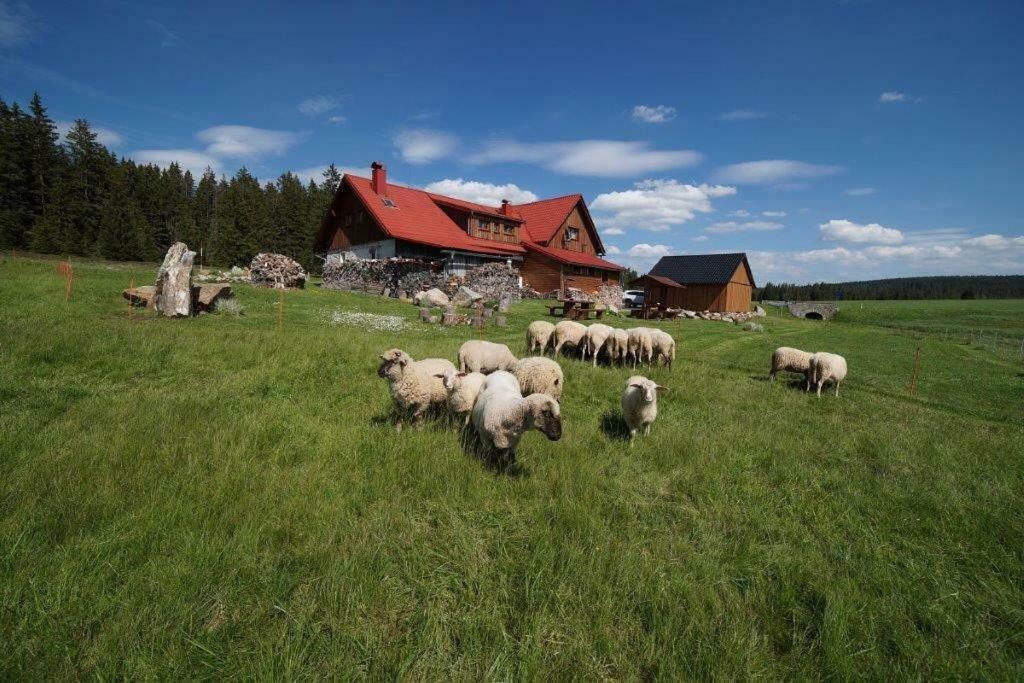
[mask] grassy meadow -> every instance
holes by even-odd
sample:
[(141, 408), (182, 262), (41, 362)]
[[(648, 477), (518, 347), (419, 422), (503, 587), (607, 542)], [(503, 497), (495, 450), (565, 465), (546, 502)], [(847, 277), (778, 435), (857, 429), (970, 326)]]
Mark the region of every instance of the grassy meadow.
[[(551, 443), (535, 431), (523, 437), (515, 476), (498, 472), (476, 457), (455, 428), (441, 419), (395, 434), (385, 383), (375, 375), (378, 353), (395, 345), (418, 357), (454, 355), (473, 330), (420, 324), (414, 307), (390, 299), (313, 289), (285, 293), (280, 327), (277, 292), (235, 287), (245, 313), (168, 321), (137, 309), (130, 318), (120, 290), (154, 279), (155, 265), (77, 262), (70, 304), (52, 261), (5, 255), (0, 263), (0, 626), (0, 679), (178, 678), (635, 679), (923, 678), (1022, 679), (1024, 664), (1024, 358), (949, 334), (978, 327), (1024, 337), (1024, 301), (843, 302), (838, 319), (822, 324), (771, 311), (760, 334), (715, 321), (658, 322), (679, 341), (677, 367), (652, 369), (649, 376), (668, 387), (650, 437), (627, 445), (618, 416), (618, 395), (630, 371), (565, 359), (564, 439)], [(766, 381), (771, 350), (780, 344), (842, 353), (851, 367), (840, 397), (806, 395), (795, 376)], [(522, 353), (525, 326), (545, 313), (539, 301), (515, 305), (506, 328), (489, 327), (481, 334)], [(922, 348), (916, 396), (908, 392), (916, 347)]]

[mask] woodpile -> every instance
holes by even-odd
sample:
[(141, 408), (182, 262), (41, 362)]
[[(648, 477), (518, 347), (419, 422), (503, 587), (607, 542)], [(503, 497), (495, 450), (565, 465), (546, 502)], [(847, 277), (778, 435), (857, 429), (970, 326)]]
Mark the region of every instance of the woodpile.
[(297, 288), (304, 288), (308, 275), (298, 262), (291, 258), (280, 254), (266, 253), (259, 253), (253, 259), (250, 265), (250, 282), (256, 286), (282, 289)]
[(364, 260), (354, 259), (343, 262), (331, 260), (324, 265), (322, 282), (324, 288), (362, 291), (399, 297), (406, 296), (412, 297), (418, 292), (436, 288), (453, 297), (463, 286), (486, 300), (497, 300), (503, 298), (518, 301), (525, 297), (538, 297), (536, 293), (521, 287), (519, 272), (503, 263), (490, 263), (471, 269), (462, 277), (444, 272), (441, 262), (410, 259), (393, 258), (376, 260)]
[(468, 271), (463, 279), (462, 284), (479, 294), (485, 299), (496, 300), (503, 298), (508, 298), (513, 301), (520, 301), (523, 297), (519, 272), (503, 263), (494, 262), (476, 267)]

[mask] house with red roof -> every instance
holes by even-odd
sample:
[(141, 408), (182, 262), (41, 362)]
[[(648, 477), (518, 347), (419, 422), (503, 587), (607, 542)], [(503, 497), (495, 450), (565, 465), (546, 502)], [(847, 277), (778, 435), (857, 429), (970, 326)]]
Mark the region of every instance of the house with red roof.
[(543, 293), (569, 286), (593, 293), (604, 283), (617, 284), (623, 267), (602, 258), (605, 250), (582, 196), (577, 194), (523, 204), (504, 202), (497, 208), (387, 182), (386, 168), (374, 161), (369, 179), (345, 173), (318, 232), (315, 250), (326, 258), (342, 258), (348, 251), (361, 258), (417, 258), (443, 261), (447, 270), (460, 275), (470, 268), (490, 262), (505, 262), (518, 268), (525, 285)]

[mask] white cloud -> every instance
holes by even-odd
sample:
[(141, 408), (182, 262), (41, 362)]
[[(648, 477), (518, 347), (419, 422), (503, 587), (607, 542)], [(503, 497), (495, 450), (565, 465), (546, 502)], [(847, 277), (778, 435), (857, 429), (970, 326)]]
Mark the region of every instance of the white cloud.
[(787, 212), (781, 211), (762, 211), (760, 215), (767, 217), (783, 217), (787, 216)]
[(896, 244), (904, 241), (904, 235), (900, 230), (893, 228), (888, 228), (876, 223), (872, 223), (864, 225), (855, 223), (844, 219), (831, 219), (818, 227), (823, 240), (853, 243)]
[(795, 179), (826, 177), (840, 173), (844, 170), (842, 166), (812, 164), (800, 161), (780, 159), (781, 160), (765, 160), (746, 162), (724, 166), (716, 170), (714, 177), (716, 181), (739, 184), (767, 184), (786, 183)]
[(264, 129), (238, 125), (222, 125), (205, 129), (196, 134), (196, 138), (202, 142), (207, 143), (206, 152), (213, 156), (245, 157), (252, 158), (267, 155), (282, 155), (305, 138), (306, 134), (296, 132)]
[(749, 211), (745, 210), (737, 210), (729, 213), (728, 215), (735, 217), (748, 217), (751, 215)]
[(723, 121), (740, 121), (753, 120), (763, 118), (768, 115), (766, 113), (747, 109), (737, 109), (731, 111), (725, 112), (719, 116), (719, 119)]
[(636, 105), (632, 111), (632, 119), (649, 123), (663, 123), (676, 118), (676, 108), (664, 105), (658, 105), (653, 107), (644, 105)]
[(851, 188), (844, 191), (844, 194), (851, 196), (866, 196), (874, 194), (877, 190), (871, 187), (862, 187), (860, 188)]
[(884, 103), (904, 102), (909, 99), (908, 95), (899, 91), (885, 91), (879, 97), (879, 102)]
[(610, 255), (619, 255), (623, 253), (620, 248), (614, 245), (607, 245), (605, 254)]
[(0, 1), (0, 48), (12, 48), (17, 47), (29, 40), (35, 32), (35, 28), (32, 13), (27, 4), (23, 2), (6, 2)]
[(159, 149), (155, 150), (137, 150), (128, 155), (139, 164), (153, 164), (166, 169), (172, 162), (177, 162), (180, 167), (191, 172), (195, 178), (199, 178), (208, 166), (218, 173), (222, 170), (220, 161), (213, 156), (200, 150), (180, 149)]
[(697, 185), (683, 184), (673, 179), (659, 179), (637, 182), (632, 190), (618, 191), (600, 194), (590, 205), (591, 210), (611, 214), (607, 220), (614, 227), (631, 226), (654, 231), (664, 231), (693, 219), (697, 213), (708, 213), (712, 211), (712, 199), (736, 194), (736, 188), (719, 185)]
[(526, 143), (508, 140), (492, 140), (484, 145), (482, 149), (468, 158), (469, 163), (485, 164), (496, 163), (534, 163), (561, 174), (606, 177), (628, 177), (675, 168), (696, 165), (703, 158), (698, 152), (687, 150), (652, 150), (648, 142), (637, 142), (606, 140), (587, 140), (558, 142)]
[(672, 250), (669, 246), (662, 244), (656, 244), (652, 245), (647, 243), (639, 243), (634, 245), (626, 252), (628, 256), (635, 258), (646, 259), (650, 259), (659, 258), (671, 254)]
[(328, 112), (338, 108), (341, 103), (340, 98), (332, 96), (318, 96), (303, 100), (299, 105), (299, 109), (301, 113), (307, 116), (317, 116)]
[(705, 235), (699, 235), (690, 239), (693, 242), (704, 242), (708, 241), (709, 238)]
[(718, 234), (724, 234), (740, 232), (749, 232), (774, 231), (783, 229), (784, 225), (778, 222), (764, 221), (751, 221), (743, 222), (730, 221), (714, 223), (706, 228), (707, 232)]
[(625, 231), (623, 229), (615, 227), (608, 227), (610, 228), (601, 229), (600, 231), (602, 235), (616, 236), (625, 234)]
[(440, 180), (427, 185), (423, 188), (427, 191), (462, 199), (494, 207), (499, 207), (504, 198), (514, 204), (538, 201), (538, 195), (528, 190), (522, 189), (512, 183), (500, 185), (458, 178)]
[(985, 249), (997, 250), (1024, 247), (1024, 236), (1011, 237), (995, 234), (988, 234), (971, 238), (964, 240), (964, 244), (973, 247), (979, 247)]
[(446, 132), (429, 129), (421, 128), (419, 129), (402, 129), (393, 136), (393, 143), (404, 161), (414, 164), (425, 164), (451, 155), (458, 146), (458, 140), (456, 136)]
[[(121, 145), (123, 141), (123, 137), (117, 132), (111, 129), (100, 126), (96, 126), (90, 125), (90, 129), (96, 136), (97, 142), (108, 147), (113, 147)], [(67, 134), (75, 124), (73, 122), (65, 121), (56, 121), (55, 124), (58, 134), (62, 140), (66, 140)]]
[(342, 115), (335, 115), (328, 118), (328, 122), (333, 123), (347, 123), (347, 118)]

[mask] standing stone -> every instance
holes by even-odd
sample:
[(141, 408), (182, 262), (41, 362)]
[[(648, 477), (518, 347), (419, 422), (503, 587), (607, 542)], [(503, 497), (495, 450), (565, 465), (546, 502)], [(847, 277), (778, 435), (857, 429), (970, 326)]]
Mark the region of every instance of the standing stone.
[(159, 270), (155, 287), (155, 307), (158, 313), (168, 317), (187, 317), (192, 315), (192, 297), (191, 274), (195, 252), (189, 250), (186, 244), (178, 242), (170, 247)]
[(425, 322), (429, 322), (431, 316), (431, 312), (429, 308), (419, 308), (419, 314), (421, 321)]
[(510, 302), (509, 298), (505, 297), (500, 297), (498, 307), (499, 312), (505, 313), (509, 311), (510, 306)]
[(503, 315), (498, 315), (495, 319), (496, 325), (500, 327), (507, 327), (507, 317)]
[(488, 318), (492, 316), (494, 312), (493, 309), (489, 308), (484, 308), (483, 311), (483, 317)]

